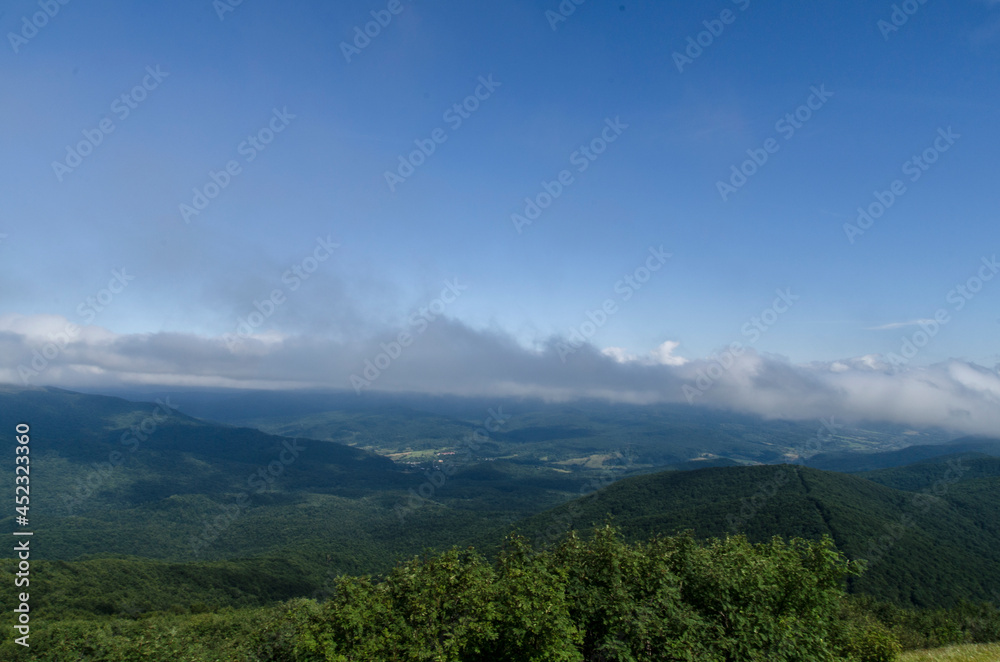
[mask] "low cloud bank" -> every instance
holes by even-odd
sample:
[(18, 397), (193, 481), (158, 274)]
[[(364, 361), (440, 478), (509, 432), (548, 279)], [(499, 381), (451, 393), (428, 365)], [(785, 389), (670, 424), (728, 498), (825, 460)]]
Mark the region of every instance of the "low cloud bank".
[(476, 330), (445, 317), (403, 336), (399, 331), (355, 342), (303, 336), (271, 335), (228, 344), (223, 338), (174, 333), (117, 334), (95, 326), (75, 327), (63, 317), (0, 315), (0, 382), (73, 387), (118, 387), (132, 384), (284, 389), (302, 387), (316, 387), (476, 396), (536, 396), (555, 402), (594, 397), (628, 403), (685, 402), (758, 414), (769, 418), (808, 419), (835, 416), (845, 420), (877, 420), (915, 426), (939, 426), (966, 433), (997, 434), (1000, 429), (1000, 377), (998, 370), (954, 359), (926, 367), (898, 367), (875, 355), (837, 361), (799, 365), (748, 349), (738, 356), (722, 354), (719, 358), (686, 360), (673, 354), (678, 344), (668, 341), (645, 356), (632, 356), (618, 348), (577, 347), (569, 357), (557, 350), (566, 339), (553, 338), (535, 348), (526, 348), (504, 333)]

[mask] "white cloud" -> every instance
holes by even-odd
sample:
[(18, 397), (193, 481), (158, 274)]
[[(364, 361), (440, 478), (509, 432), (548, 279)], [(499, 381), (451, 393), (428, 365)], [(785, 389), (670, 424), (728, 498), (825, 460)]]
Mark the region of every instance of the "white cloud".
[[(710, 387), (695, 399), (695, 404), (743, 411), (774, 418), (807, 419), (836, 416), (842, 419), (888, 421), (914, 427), (937, 425), (964, 432), (995, 434), (1000, 427), (1000, 378), (996, 371), (956, 359), (924, 368), (896, 369), (877, 355), (800, 365), (749, 350), (722, 367), (715, 359), (686, 360), (673, 354), (679, 344), (669, 340), (645, 356), (633, 357), (619, 348), (582, 347), (563, 364), (554, 338), (531, 350), (501, 332), (476, 330), (443, 317), (433, 322), (381, 370), (371, 389), (476, 396), (532, 396), (561, 401), (590, 397), (633, 403), (684, 402), (683, 386), (692, 386), (707, 374), (715, 375)], [(68, 343), (55, 340), (68, 322), (56, 316), (0, 316), (0, 381), (23, 383), (18, 369), (38, 372), (29, 383), (72, 387), (147, 384), (264, 388), (324, 387), (350, 389), (350, 374), (362, 374), (366, 360), (374, 360), (398, 333), (348, 341), (303, 336), (278, 336), (246, 340), (234, 351), (220, 338), (175, 333), (115, 334), (97, 327), (83, 327)]]
[(668, 365), (679, 366), (687, 363), (687, 359), (672, 355), (680, 343), (676, 341), (666, 341), (644, 356), (634, 355), (619, 347), (610, 347), (600, 350), (602, 354), (613, 359), (618, 363), (637, 363), (641, 365)]
[(682, 357), (673, 356), (673, 351), (679, 346), (680, 342), (670, 341), (666, 341), (651, 352), (651, 355), (658, 365), (664, 365), (678, 366), (686, 364), (687, 360)]

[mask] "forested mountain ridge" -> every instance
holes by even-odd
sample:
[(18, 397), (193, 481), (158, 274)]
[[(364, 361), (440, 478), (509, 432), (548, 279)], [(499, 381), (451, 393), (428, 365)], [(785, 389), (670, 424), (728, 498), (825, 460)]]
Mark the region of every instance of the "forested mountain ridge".
[[(709, 468), (685, 472), (669, 472), (624, 478), (594, 495), (580, 498), (520, 522), (519, 531), (542, 544), (569, 528), (586, 528), (610, 518), (630, 539), (637, 540), (689, 530), (698, 538), (744, 533), (752, 540), (763, 541), (774, 535), (815, 539), (828, 534), (848, 557), (868, 560), (867, 572), (852, 582), (850, 589), (900, 603), (921, 606), (951, 605), (963, 599), (995, 600), (1000, 593), (1000, 477), (997, 473), (997, 458), (982, 456), (958, 456), (874, 474), (871, 479), (793, 465)], [(894, 483), (910, 489), (897, 489), (875, 481)]]

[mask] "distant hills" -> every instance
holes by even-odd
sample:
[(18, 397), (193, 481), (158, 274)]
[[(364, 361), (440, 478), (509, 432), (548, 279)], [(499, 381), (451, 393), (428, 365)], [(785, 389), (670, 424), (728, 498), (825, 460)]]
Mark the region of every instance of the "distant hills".
[(1000, 455), (988, 455), (983, 453), (967, 452), (944, 455), (902, 466), (859, 473), (855, 475), (892, 488), (915, 492), (927, 490), (936, 495), (945, 490), (945, 494), (952, 492), (950, 484), (952, 477), (960, 477), (962, 486), (979, 479), (991, 479), (1000, 477)]
[(803, 463), (815, 468), (848, 473), (867, 471), (902, 466), (925, 460), (954, 454), (969, 453), (980, 453), (989, 455), (1000, 456), (1000, 439), (983, 437), (967, 436), (946, 443), (914, 445), (891, 451), (868, 453), (853, 453), (841, 452), (816, 454)]
[(237, 392), (187, 388), (169, 393), (185, 413), (205, 419), (260, 429), (267, 433), (335, 441), (373, 450), (381, 454), (409, 454), (404, 460), (425, 461), (432, 453), (454, 450), (463, 438), (479, 429), (491, 412), (502, 412), (505, 422), (491, 430), (476, 459), (502, 459), (518, 463), (574, 470), (585, 463), (592, 465), (614, 452), (629, 453), (631, 473), (646, 472), (691, 461), (724, 458), (739, 464), (784, 462), (814, 453), (817, 447), (824, 452), (878, 452), (912, 445), (944, 443), (955, 436), (940, 429), (914, 429), (887, 423), (844, 424), (840, 421), (808, 421), (770, 420), (752, 415), (681, 404), (626, 405), (594, 400), (554, 404), (531, 398), (466, 398), (409, 394), (356, 393), (337, 391)]

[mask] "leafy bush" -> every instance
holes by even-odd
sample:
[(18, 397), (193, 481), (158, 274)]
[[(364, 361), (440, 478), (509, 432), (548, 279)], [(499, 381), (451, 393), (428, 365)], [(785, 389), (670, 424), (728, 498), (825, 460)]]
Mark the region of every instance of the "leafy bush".
[[(534, 552), (523, 538), (511, 537), (494, 566), (474, 552), (456, 550), (403, 563), (382, 579), (340, 578), (333, 598), (321, 606), (311, 601), (298, 601), (256, 637), (258, 649), (278, 660), (345, 662), (352, 660), (475, 662), (510, 660), (537, 662), (587, 662), (600, 660), (740, 662), (833, 661), (841, 658), (834, 635), (844, 579), (857, 569), (835, 550), (831, 541), (775, 540), (754, 546), (740, 536), (700, 543), (690, 536), (666, 537), (629, 545), (609, 526), (585, 540), (571, 534), (551, 551)], [(856, 638), (859, 650), (879, 650), (878, 632), (872, 631)]]
[(895, 662), (902, 650), (900, 643), (895, 634), (871, 614), (854, 607), (845, 609), (841, 616), (842, 620), (835, 629), (835, 638), (838, 650), (848, 659), (854, 662)]

